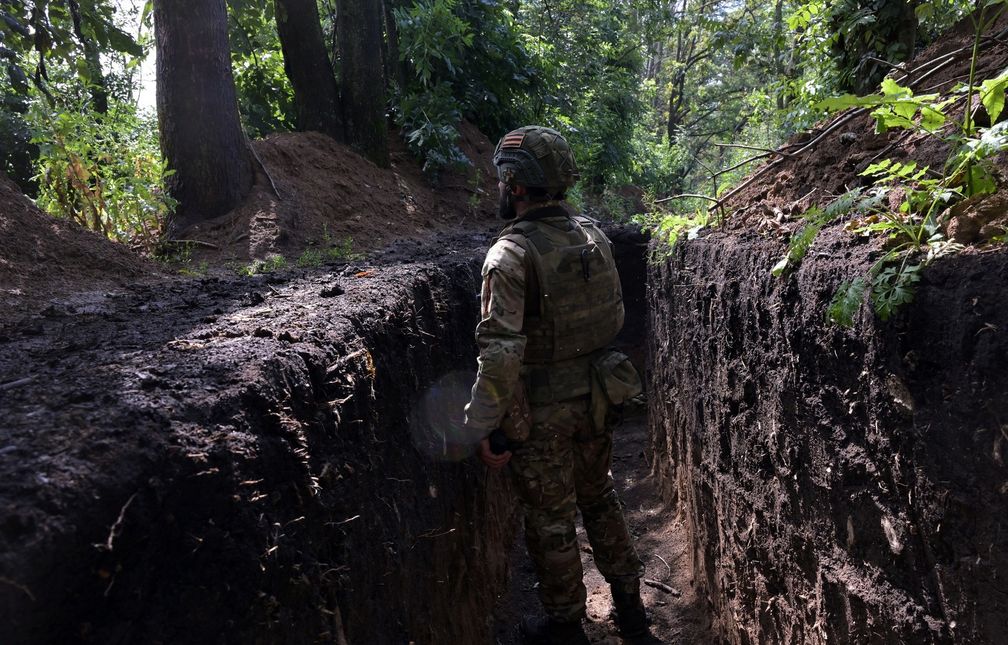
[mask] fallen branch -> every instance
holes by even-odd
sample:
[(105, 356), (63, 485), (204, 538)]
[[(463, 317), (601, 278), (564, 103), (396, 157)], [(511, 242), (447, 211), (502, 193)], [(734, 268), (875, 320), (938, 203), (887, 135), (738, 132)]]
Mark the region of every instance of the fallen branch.
[(748, 158), (732, 166), (718, 171), (711, 176), (716, 177), (730, 172), (750, 163), (769, 157), (771, 153), (767, 153)]
[(282, 199), (279, 191), (272, 177), (246, 135), (246, 143), (249, 150), (260, 168), (266, 176), (274, 193), (278, 199)]
[(719, 200), (708, 196), (700, 194), (695, 194), (686, 193), (682, 194), (679, 194), (655, 200), (654, 204), (661, 203), (678, 199), (683, 199), (692, 198), (703, 199), (717, 204)]
[(645, 585), (655, 588), (677, 597), (681, 597), (681, 591), (661, 582), (651, 579), (644, 578), (643, 581)]
[(173, 239), (169, 240), (165, 240), (165, 244), (172, 244), (181, 246), (188, 245), (193, 245), (216, 250), (221, 248), (217, 245), (206, 241), (185, 239), (181, 240), (176, 240)]
[(661, 555), (654, 554), (654, 558), (655, 557), (661, 561), (666, 567), (668, 571), (668, 575), (671, 576), (671, 568), (670, 566), (665, 559), (660, 556)]
[(764, 152), (770, 154), (775, 154), (786, 157), (794, 156), (791, 154), (778, 149), (772, 149), (744, 144), (723, 143), (717, 142), (713, 144), (718, 147), (743, 149)]
[(0, 576), (0, 582), (11, 586), (16, 588), (23, 592), (34, 602), (36, 601), (36, 597), (34, 595), (27, 586), (5, 577)]

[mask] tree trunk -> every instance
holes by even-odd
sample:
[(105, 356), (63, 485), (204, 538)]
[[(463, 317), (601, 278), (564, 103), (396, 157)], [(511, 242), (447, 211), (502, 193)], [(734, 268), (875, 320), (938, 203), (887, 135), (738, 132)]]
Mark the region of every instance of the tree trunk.
[(382, 67), (382, 21), (380, 0), (344, 0), (340, 5), (338, 21), (342, 98), (347, 139), (355, 149), (378, 165), (384, 167), (389, 166), (389, 158), (385, 112), (385, 84)]
[(283, 54), (285, 71), (293, 86), (298, 113), (298, 129), (302, 131), (313, 130), (324, 132), (343, 142), (344, 134), (340, 114), (338, 89), (330, 60), (324, 42), (316, 0), (275, 0), (275, 11), (277, 28)]
[(400, 55), (398, 29), (394, 14), (394, 10), (402, 4), (394, 0), (384, 0), (383, 5), (386, 34), (386, 54), (385, 71), (386, 79), (395, 83), (400, 89), (404, 89), (406, 85), (406, 63), (400, 60)]
[(232, 209), (246, 196), (253, 182), (251, 158), (241, 126), (230, 60), (225, 0), (154, 0), (157, 81), (156, 92), (161, 147), (170, 168), (175, 172), (167, 179), (168, 191), (179, 203), (168, 223), (168, 232), (171, 236), (191, 225), (216, 217)]

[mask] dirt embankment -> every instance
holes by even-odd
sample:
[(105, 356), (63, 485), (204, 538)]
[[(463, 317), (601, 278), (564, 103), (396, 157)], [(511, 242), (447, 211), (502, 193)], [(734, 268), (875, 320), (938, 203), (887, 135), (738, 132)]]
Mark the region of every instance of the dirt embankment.
[(1008, 442), (1008, 305), (1003, 294), (1008, 275), (1008, 251), (969, 252), (937, 261), (925, 271), (914, 302), (885, 324), (864, 307), (851, 332), (824, 322), (826, 307), (838, 284), (866, 270), (873, 245), (855, 242), (837, 224), (821, 233), (797, 273), (782, 281), (769, 273), (784, 245), (752, 234), (719, 233), (684, 243), (652, 268), (650, 279), (652, 448), (664, 495), (686, 518), (693, 553), (692, 572), (715, 611), (718, 631), (730, 643), (1003, 643), (1008, 591), (1003, 575), (1008, 566), (1008, 470), (1003, 459)]
[(285, 277), (178, 282), (123, 295), (56, 301), (40, 315), (0, 329), (0, 372), (7, 387), (0, 394), (3, 439), (0, 454), (0, 597), (2, 642), (445, 643), (488, 643), (495, 592), (503, 587), (515, 518), (504, 480), (472, 462), (440, 462), (421, 451), (410, 420), (420, 392), (444, 371), (472, 364), (479, 254), (457, 254), (434, 261), (386, 266), (350, 266)]

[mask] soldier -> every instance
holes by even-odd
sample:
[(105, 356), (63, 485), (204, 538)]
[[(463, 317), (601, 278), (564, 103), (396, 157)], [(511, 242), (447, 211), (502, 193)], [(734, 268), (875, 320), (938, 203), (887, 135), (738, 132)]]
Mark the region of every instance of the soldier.
[[(466, 410), (466, 425), (475, 435), (484, 437), (479, 448), (480, 459), (493, 470), (509, 463), (525, 518), (526, 543), (539, 579), (539, 594), (546, 616), (526, 618), (520, 626), (527, 643), (588, 644), (583, 628), (586, 596), (575, 526), (575, 512), (579, 508), (598, 568), (610, 585), (619, 629), (627, 637), (647, 634), (647, 617), (639, 594), (643, 565), (634, 548), (610, 472), (612, 451), (612, 407), (641, 392), (639, 377), (626, 357), (607, 348), (623, 325), (624, 314), (621, 291), (610, 242), (591, 219), (570, 213), (564, 200), (577, 175), (574, 157), (565, 139), (554, 129), (527, 125), (502, 137), (493, 155), (499, 178), (500, 216), (513, 222), (502, 231), (487, 254), (482, 273), (482, 318), (475, 331), (479, 350), (479, 369)], [(506, 448), (496, 448), (503, 427), (507, 432)]]

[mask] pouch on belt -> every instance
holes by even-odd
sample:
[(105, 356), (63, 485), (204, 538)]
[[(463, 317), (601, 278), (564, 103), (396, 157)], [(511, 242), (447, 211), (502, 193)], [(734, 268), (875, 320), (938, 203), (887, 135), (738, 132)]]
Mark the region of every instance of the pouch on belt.
[(615, 350), (605, 350), (591, 362), (591, 396), (590, 401), (592, 422), (597, 433), (605, 429), (607, 412), (613, 406), (621, 405), (642, 392), (642, 382), (639, 374), (628, 356)]

